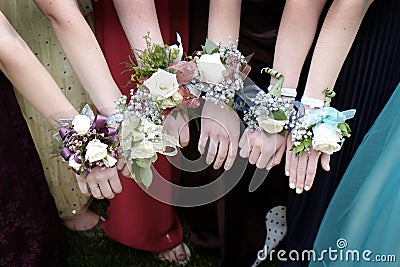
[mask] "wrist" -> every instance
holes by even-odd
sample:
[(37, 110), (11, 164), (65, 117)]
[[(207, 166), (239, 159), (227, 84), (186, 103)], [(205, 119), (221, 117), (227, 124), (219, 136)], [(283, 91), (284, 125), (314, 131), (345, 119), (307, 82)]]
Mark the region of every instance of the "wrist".
[(303, 96), (301, 99), (301, 103), (304, 105), (309, 107), (310, 109), (321, 108), (324, 106), (324, 101), (319, 99), (314, 98), (306, 96)]

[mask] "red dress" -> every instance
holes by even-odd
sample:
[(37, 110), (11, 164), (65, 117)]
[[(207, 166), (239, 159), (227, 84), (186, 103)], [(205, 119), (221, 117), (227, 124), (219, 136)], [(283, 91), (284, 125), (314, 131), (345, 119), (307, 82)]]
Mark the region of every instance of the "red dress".
[[(148, 251), (158, 252), (173, 248), (182, 242), (183, 237), (182, 228), (174, 207), (162, 203), (150, 197), (137, 185), (135, 181), (120, 174), (123, 191), (110, 201), (110, 205), (107, 210), (108, 219), (103, 225), (103, 229), (110, 238), (121, 243), (131, 247)], [(128, 95), (132, 86), (125, 86), (130, 79), (131, 73), (123, 72), (125, 68), (123, 62), (128, 62), (131, 54), (130, 46), (121, 26), (112, 1), (93, 1), (96, 31), (97, 38), (102, 48), (114, 79), (123, 94)], [(188, 13), (189, 5), (187, 0), (161, 0), (156, 2), (160, 26), (165, 43), (176, 43), (176, 32), (180, 33), (184, 47), (188, 47)], [(164, 156), (160, 156), (155, 165), (156, 169), (168, 180), (173, 180), (173, 171), (171, 166)]]

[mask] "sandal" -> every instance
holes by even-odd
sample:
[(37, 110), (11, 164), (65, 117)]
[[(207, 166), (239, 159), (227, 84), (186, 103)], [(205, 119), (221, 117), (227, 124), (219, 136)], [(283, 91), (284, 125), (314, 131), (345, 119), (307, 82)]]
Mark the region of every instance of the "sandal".
[[(191, 253), (189, 247), (184, 243), (182, 243), (169, 250), (164, 251), (156, 254), (157, 259), (161, 261), (172, 263), (176, 263), (179, 265), (184, 266), (189, 262), (191, 255)], [(177, 255), (177, 250), (180, 246), (182, 247), (185, 258), (180, 260), (179, 261), (180, 255)], [(166, 255), (167, 252), (169, 252), (169, 255)], [(171, 253), (172, 251), (173, 255), (172, 257)]]

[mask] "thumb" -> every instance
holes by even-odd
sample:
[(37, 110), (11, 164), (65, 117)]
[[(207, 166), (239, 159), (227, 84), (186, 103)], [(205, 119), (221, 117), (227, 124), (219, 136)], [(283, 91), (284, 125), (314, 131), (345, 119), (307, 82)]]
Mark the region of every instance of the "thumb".
[(321, 158), (321, 164), (322, 168), (326, 171), (330, 171), (330, 155), (325, 153), (322, 153)]

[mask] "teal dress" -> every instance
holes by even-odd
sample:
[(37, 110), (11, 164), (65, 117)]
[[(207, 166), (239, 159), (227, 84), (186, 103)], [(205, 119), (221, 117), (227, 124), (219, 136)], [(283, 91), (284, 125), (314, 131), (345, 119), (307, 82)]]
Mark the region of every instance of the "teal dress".
[[(318, 233), (314, 246), (317, 258), (321, 256), (322, 251), (331, 249), (336, 250), (337, 259), (333, 261), (335, 253), (330, 258), (327, 253), (323, 259), (310, 262), (310, 267), (321, 266), (398, 266), (400, 259), (400, 155), (400, 112), (399, 108), (400, 100), (400, 83), (389, 101), (367, 134), (347, 169), (326, 213)], [(359, 254), (359, 261), (356, 260)]]

